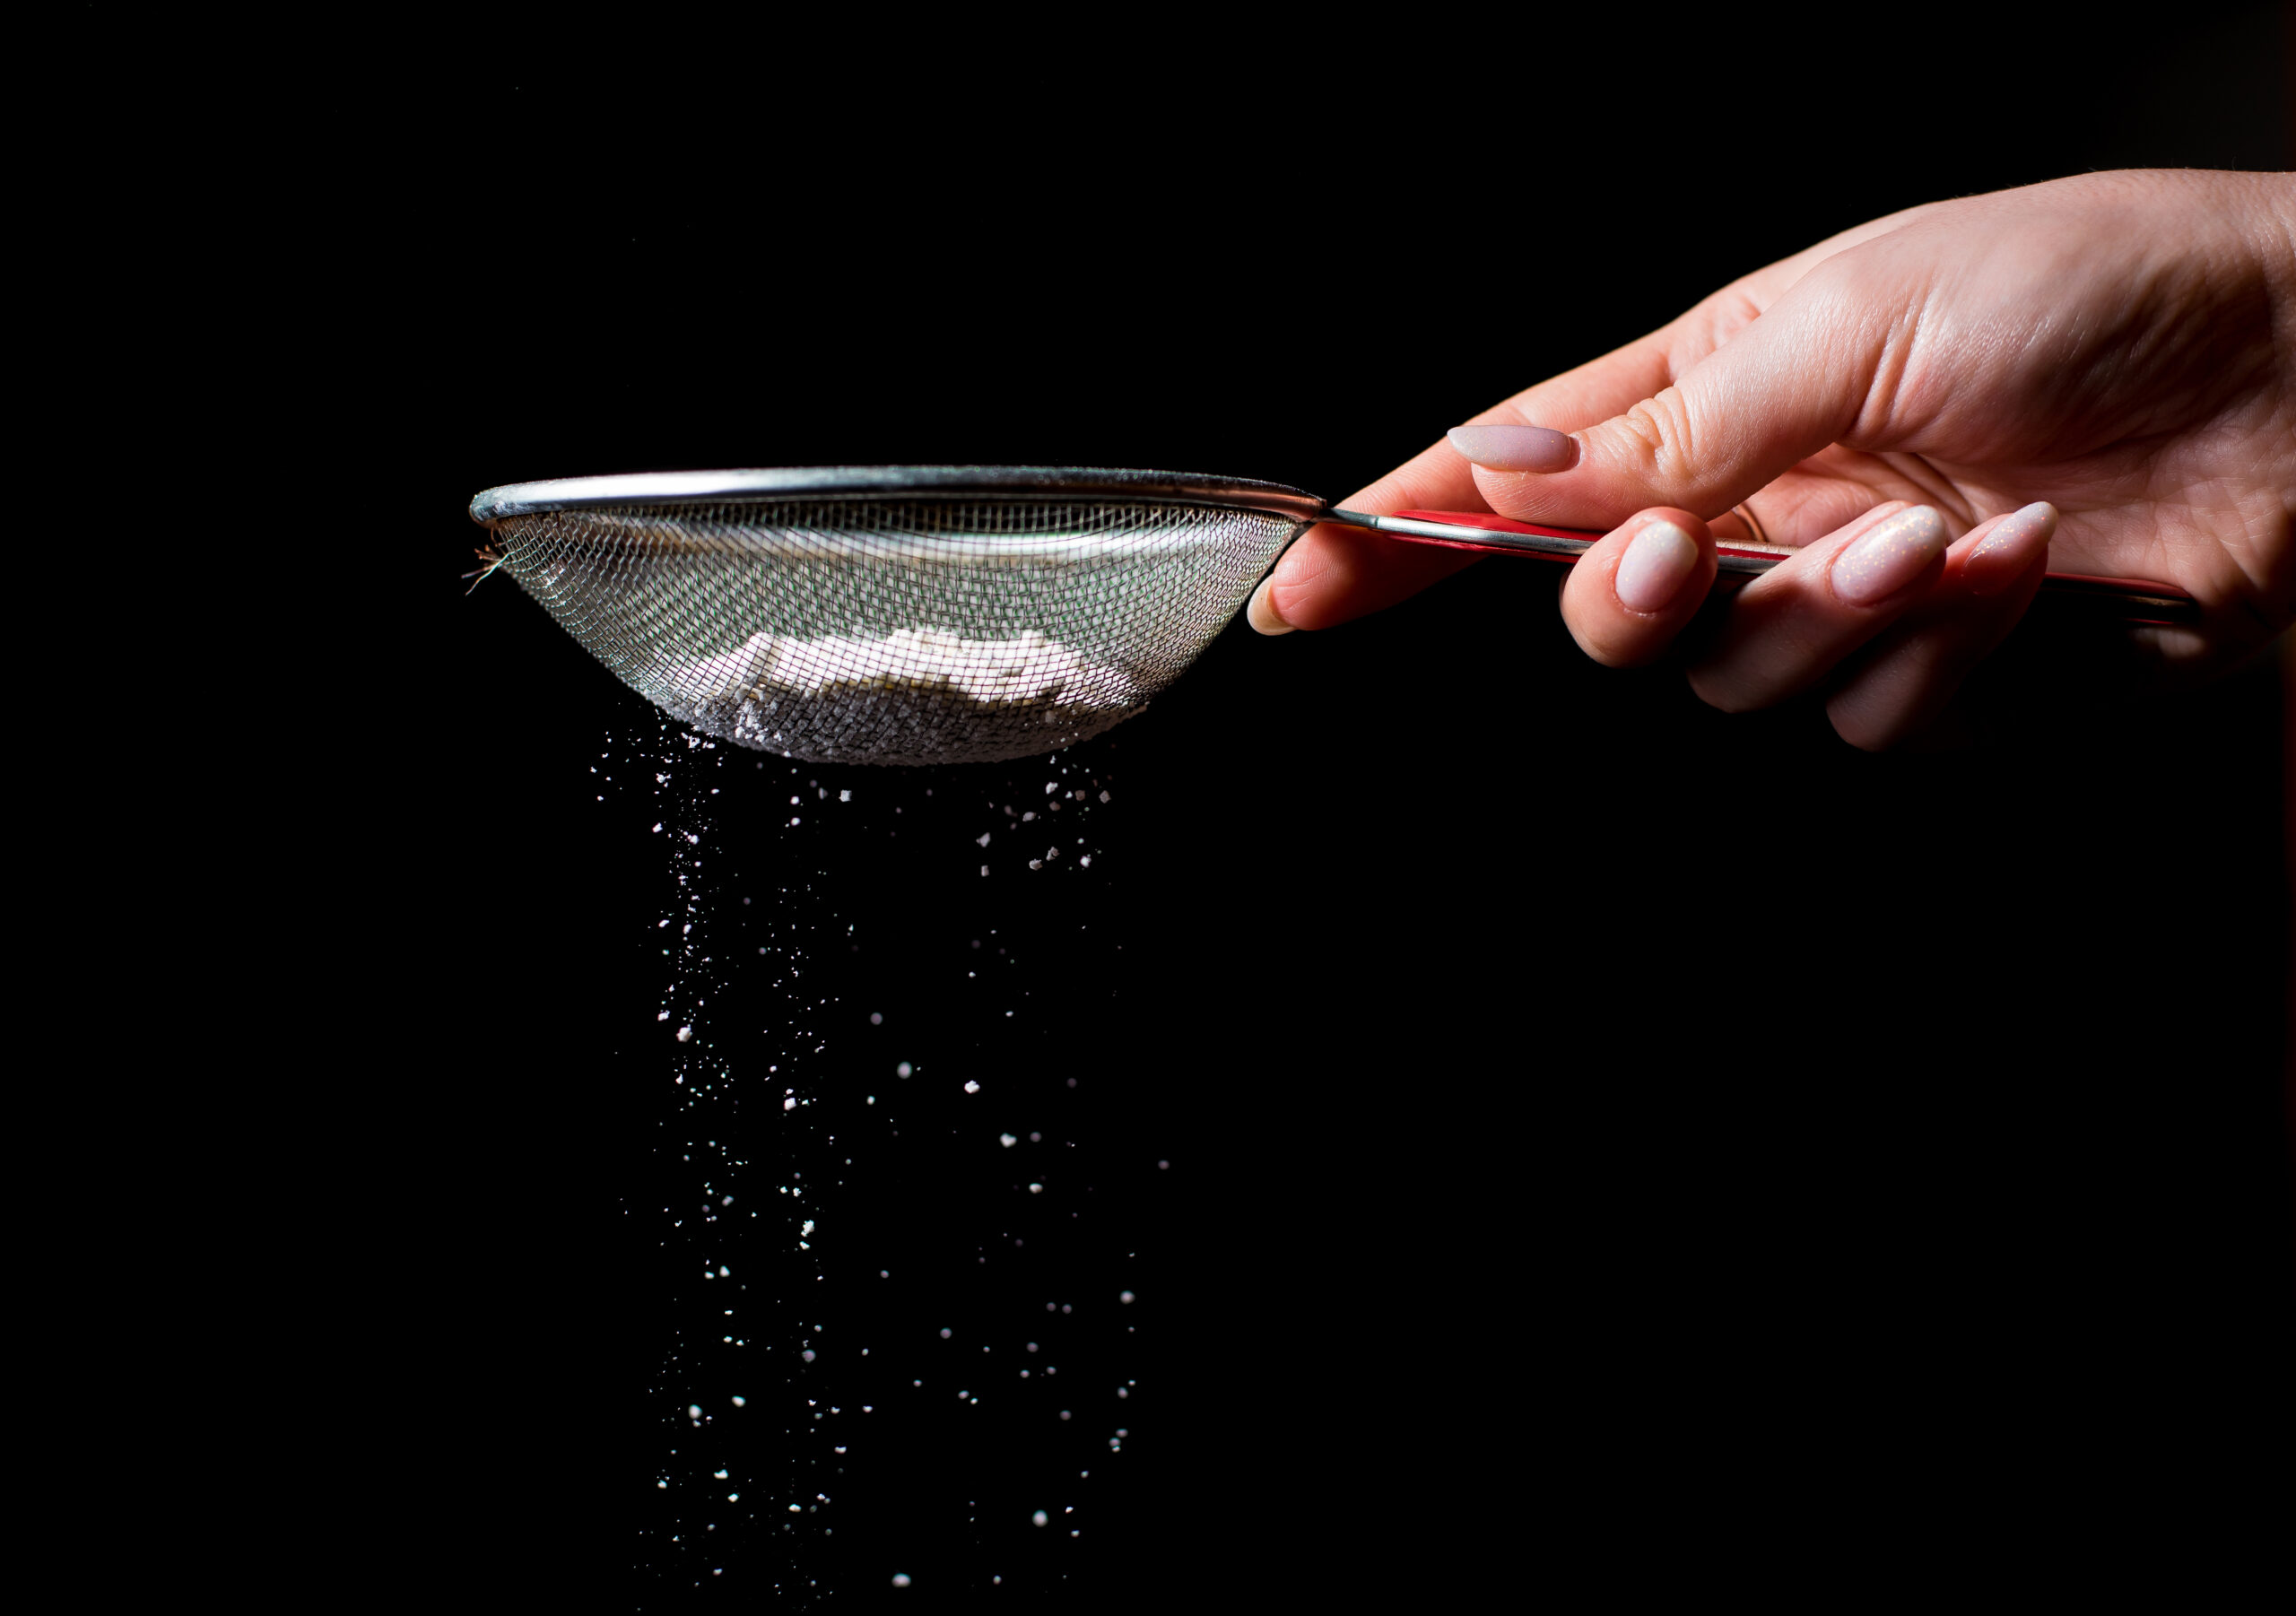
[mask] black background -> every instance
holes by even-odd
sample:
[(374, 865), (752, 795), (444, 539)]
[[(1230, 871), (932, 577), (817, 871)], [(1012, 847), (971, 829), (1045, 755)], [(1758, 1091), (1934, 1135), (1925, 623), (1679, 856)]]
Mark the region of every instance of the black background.
[[(2285, 18), (2261, 9), (2107, 40), (1942, 13), (1920, 42), (1883, 27), (1783, 42), (1475, 22), (1299, 50), (1171, 30), (1052, 52), (1044, 39), (785, 41), (463, 39), (409, 53), (355, 110), (346, 211), (303, 262), (311, 438), (355, 445), (374, 498), (320, 526), (356, 543), (386, 644), (415, 674), (343, 797), (372, 829), (337, 865), (385, 946), (320, 1033), (351, 1091), (314, 1104), (335, 1191), (300, 1373), (354, 1387), (278, 1487), (339, 1548), (307, 1575), (608, 1609), (819, 1596), (940, 1603), (1352, 1592), (1437, 1607), (1596, 1586), (1898, 1585), (2010, 1553), (2032, 1578), (2118, 1561), (2198, 1498), (2231, 1548), (2262, 1529), (2253, 1466), (2283, 1452), (2292, 1268), (2284, 1072), (2288, 929), (2280, 685), (2269, 661), (2209, 690), (1937, 755), (1862, 756), (1807, 708), (1729, 718), (1700, 708), (1672, 672), (1605, 673), (1575, 653), (1542, 565), (1484, 564), (1376, 619), (1268, 642), (1236, 624), (1152, 711), (1066, 760), (1112, 797), (1086, 806), (1095, 865), (979, 876), (972, 838), (1042, 795), (1045, 768), (799, 773), (856, 803), (786, 828), (787, 768), (685, 754), (655, 794), (653, 717), (503, 579), (463, 597), (471, 493), (509, 480), (657, 467), (967, 461), (1161, 466), (1267, 478), (1342, 497), (1491, 401), (1636, 335), (1729, 278), (1863, 219), (1917, 202), (2112, 166), (2288, 164)], [(671, 882), (657, 818), (703, 826), (725, 958), (795, 873), (823, 1009), (804, 1016), (752, 966), (725, 976), (726, 1083), (698, 1120), (675, 1108), (656, 933)], [(674, 1411), (735, 1380), (693, 1341), (716, 1316), (683, 1215), (695, 1137), (738, 1142), (752, 1207), (796, 1171), (833, 1177), (817, 1261), (752, 1235), (758, 1421), (691, 1435)], [(745, 1464), (767, 1506), (693, 1548), (700, 1490), (657, 1489), (670, 1446)], [(1012, 1358), (1056, 1301), (1078, 1419), (1011, 1393)], [(765, 1064), (814, 1028), (809, 1133), (787, 1134)], [(796, 1397), (883, 1403), (831, 1472)], [(996, 1130), (1063, 1147), (1032, 1199)], [(1007, 1391), (956, 1402), (975, 1343)], [(780, 1530), (790, 1480), (835, 1503)], [(1008, 950), (984, 999), (972, 939)], [(1024, 1518), (1075, 1501), (1083, 1536)], [(309, 1505), (348, 1465), (357, 1503)]]

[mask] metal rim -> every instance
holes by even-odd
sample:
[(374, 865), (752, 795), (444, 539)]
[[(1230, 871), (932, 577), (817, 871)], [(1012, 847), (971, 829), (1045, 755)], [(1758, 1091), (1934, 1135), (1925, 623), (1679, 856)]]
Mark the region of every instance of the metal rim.
[(1025, 466), (908, 465), (767, 468), (677, 473), (647, 473), (539, 481), (491, 488), (473, 498), (469, 514), (477, 524), (552, 511), (646, 505), (711, 504), (787, 499), (894, 498), (913, 495), (944, 497), (978, 493), (1022, 498), (1136, 500), (1255, 508), (1308, 522), (1327, 514), (1326, 502), (1296, 488), (1269, 482), (1197, 474), (1128, 469)]

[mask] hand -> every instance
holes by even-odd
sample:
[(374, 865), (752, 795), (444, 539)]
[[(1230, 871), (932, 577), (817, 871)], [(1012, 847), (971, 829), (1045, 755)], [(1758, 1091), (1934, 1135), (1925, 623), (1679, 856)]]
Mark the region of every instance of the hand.
[[(1654, 660), (1692, 621), (1715, 581), (1714, 543), (1754, 537), (1733, 507), (1749, 508), (1770, 541), (1801, 552), (1746, 586), (1691, 656), (1690, 681), (1702, 699), (1729, 711), (1765, 706), (1823, 684), (1835, 728), (1858, 746), (1888, 746), (1934, 720), (1970, 668), (2011, 632), (2048, 569), (2170, 581), (2202, 603), (2196, 627), (2132, 630), (2164, 673), (2182, 680), (2220, 672), (2296, 620), (2296, 178), (2281, 175), (2133, 170), (2083, 177), (1909, 211), (1854, 230), (1726, 287), (1652, 335), (1509, 399), (1344, 503), (1358, 509), (1488, 509), (1516, 519), (1609, 531), (1574, 567), (1561, 595), (1565, 621), (1588, 655), (1613, 665)], [(1327, 627), (1394, 603), (1468, 563), (1457, 556), (1326, 525), (1302, 535), (1251, 600), (1249, 620), (1265, 633)]]

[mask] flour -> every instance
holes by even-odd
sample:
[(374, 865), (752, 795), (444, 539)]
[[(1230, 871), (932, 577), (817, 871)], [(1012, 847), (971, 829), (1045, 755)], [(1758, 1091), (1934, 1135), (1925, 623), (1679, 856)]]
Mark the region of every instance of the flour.
[(810, 760), (926, 763), (1024, 756), (1058, 749), (1108, 727), (1146, 705), (1138, 682), (1125, 670), (1100, 665), (1082, 653), (1032, 630), (1004, 640), (970, 640), (943, 630), (903, 630), (876, 639), (834, 635), (805, 639), (761, 631), (736, 648), (697, 662), (660, 665), (641, 690), (672, 716), (738, 744)]
[(1085, 694), (1125, 677), (1032, 630), (1005, 640), (972, 640), (940, 630), (901, 630), (881, 639), (867, 639), (832, 635), (805, 640), (761, 631), (738, 649), (675, 670), (678, 680), (721, 690), (729, 685), (762, 685), (816, 698), (841, 688), (944, 690), (985, 704), (1009, 704)]

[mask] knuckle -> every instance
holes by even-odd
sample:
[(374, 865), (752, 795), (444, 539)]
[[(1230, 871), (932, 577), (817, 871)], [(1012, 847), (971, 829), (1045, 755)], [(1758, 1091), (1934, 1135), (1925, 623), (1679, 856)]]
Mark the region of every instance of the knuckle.
[(1621, 436), (1643, 471), (1662, 478), (1679, 473), (1694, 460), (1692, 424), (1687, 403), (1680, 388), (1669, 386), (1652, 397), (1632, 405), (1619, 420)]

